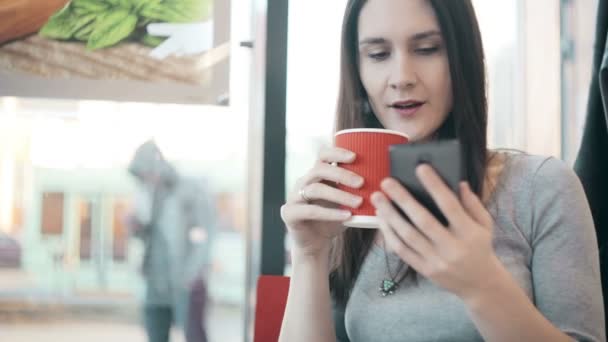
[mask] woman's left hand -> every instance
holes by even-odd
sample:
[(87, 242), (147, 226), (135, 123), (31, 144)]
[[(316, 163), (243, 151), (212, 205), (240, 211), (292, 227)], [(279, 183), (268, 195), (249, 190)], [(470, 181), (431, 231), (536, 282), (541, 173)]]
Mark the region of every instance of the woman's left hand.
[[(465, 300), (491, 289), (496, 277), (503, 266), (494, 253), (492, 242), (493, 219), (477, 196), (464, 181), (460, 186), (461, 201), (448, 187), (433, 169), (427, 165), (420, 165), (416, 171), (418, 177), (448, 221), (447, 229), (398, 182), (390, 178), (383, 181), (381, 187), (385, 194), (377, 191), (370, 197), (381, 223), (380, 228), (384, 237), (386, 246), (393, 251), (407, 264), (436, 284)], [(408, 223), (392, 205), (390, 199), (408, 215), (414, 225)]]

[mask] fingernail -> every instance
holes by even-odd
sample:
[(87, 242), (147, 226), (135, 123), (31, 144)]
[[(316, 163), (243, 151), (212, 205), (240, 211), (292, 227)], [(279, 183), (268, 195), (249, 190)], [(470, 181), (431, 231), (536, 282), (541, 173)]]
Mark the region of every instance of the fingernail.
[(353, 205), (354, 208), (358, 208), (362, 203), (363, 202), (363, 198), (361, 197), (359, 197), (352, 201)]
[(391, 178), (387, 178), (382, 181), (381, 186), (384, 189), (389, 189), (395, 186), (396, 185), (395, 181)]
[(345, 219), (349, 218), (352, 214), (350, 211), (346, 210), (342, 210), (341, 212), (341, 216)]
[(370, 197), (371, 200), (373, 204), (380, 204), (382, 200), (382, 197), (379, 192), (374, 192)]
[(416, 167), (416, 173), (420, 178), (420, 176), (424, 176), (425, 171), (426, 173), (426, 168), (429, 167), (425, 164), (421, 164)]

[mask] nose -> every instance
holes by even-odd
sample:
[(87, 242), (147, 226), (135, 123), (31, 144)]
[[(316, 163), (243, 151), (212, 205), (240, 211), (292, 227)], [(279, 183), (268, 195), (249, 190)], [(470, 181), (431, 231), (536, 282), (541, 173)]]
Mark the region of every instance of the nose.
[(416, 73), (415, 68), (412, 62), (407, 56), (401, 55), (394, 59), (395, 63), (394, 66), (393, 71), (389, 80), (389, 85), (392, 89), (397, 90), (408, 90), (416, 86), (417, 82), (417, 77)]

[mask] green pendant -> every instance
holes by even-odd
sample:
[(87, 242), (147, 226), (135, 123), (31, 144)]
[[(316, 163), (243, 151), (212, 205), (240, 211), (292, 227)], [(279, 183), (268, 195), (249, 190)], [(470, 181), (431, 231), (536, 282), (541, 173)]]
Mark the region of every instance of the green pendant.
[(392, 295), (396, 290), (398, 286), (393, 280), (388, 279), (384, 279), (381, 284), (380, 287), (380, 292), (383, 297), (388, 295)]

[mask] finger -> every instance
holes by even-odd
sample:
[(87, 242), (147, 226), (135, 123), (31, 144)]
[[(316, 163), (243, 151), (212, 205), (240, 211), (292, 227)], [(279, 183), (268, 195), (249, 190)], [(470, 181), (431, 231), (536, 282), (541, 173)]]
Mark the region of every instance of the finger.
[(360, 188), (364, 182), (364, 178), (357, 174), (349, 170), (347, 170), (338, 166), (332, 166), (326, 163), (318, 163), (303, 179), (302, 184), (305, 185), (324, 181), (328, 181), (341, 184), (353, 188)]
[(375, 192), (371, 197), (371, 202), (376, 208), (377, 216), (388, 223), (403, 242), (407, 244), (413, 250), (424, 258), (427, 259), (432, 258), (436, 253), (435, 249), (427, 237), (422, 234), (405, 220), (401, 215), (393, 206), (385, 195), (379, 192)]
[(302, 221), (316, 221), (339, 222), (343, 222), (347, 220), (352, 216), (351, 212), (347, 210), (327, 208), (321, 206), (310, 204), (286, 204), (281, 207), (281, 217), (286, 224)]
[(409, 217), (413, 224), (420, 232), (426, 236), (434, 243), (439, 245), (445, 243), (449, 243), (453, 237), (449, 231), (424, 207), (395, 179), (389, 178), (381, 182), (381, 188), (396, 205)]
[(363, 198), (361, 197), (333, 187), (322, 183), (312, 183), (302, 188), (306, 198), (311, 201), (318, 200), (323, 200), (328, 202), (346, 206), (353, 208), (358, 208), (362, 204)]
[(425, 262), (422, 256), (418, 254), (398, 237), (396, 233), (388, 223), (381, 219), (379, 222), (379, 228), (384, 237), (385, 247), (397, 254), (404, 262), (419, 272), (424, 269)]
[(356, 154), (353, 152), (342, 148), (334, 147), (327, 147), (322, 149), (319, 153), (319, 161), (325, 163), (352, 163), (356, 158)]
[(451, 226), (456, 226), (461, 227), (466, 225), (468, 218), (465, 211), (456, 195), (445, 183), (431, 166), (423, 164), (416, 168), (416, 172), (417, 176), (432, 198), (446, 218)]
[(477, 222), (481, 225), (485, 227), (489, 227), (491, 229), (493, 222), (492, 218), (488, 211), (479, 198), (471, 189), (468, 182), (461, 182), (459, 186), (463, 205), (468, 214)]

